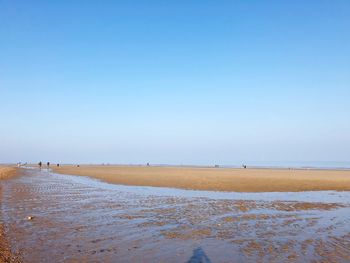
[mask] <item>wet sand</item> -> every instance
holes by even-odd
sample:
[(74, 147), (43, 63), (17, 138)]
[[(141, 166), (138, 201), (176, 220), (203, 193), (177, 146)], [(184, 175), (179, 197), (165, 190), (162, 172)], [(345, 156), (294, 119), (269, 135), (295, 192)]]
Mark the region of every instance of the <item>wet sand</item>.
[[(350, 262), (350, 192), (260, 193), (221, 194), (221, 198), (216, 198), (217, 193), (146, 187), (123, 186), (105, 183), (86, 177), (51, 173), (46, 170), (23, 169), (20, 176), (3, 182), (2, 215), (11, 247), (15, 252), (20, 254), (24, 262), (225, 262)], [(33, 220), (27, 220), (27, 216), (32, 216)]]
[(308, 170), (286, 169), (236, 169), (214, 168), (167, 167), (149, 167), (127, 166), (90, 166), (84, 165), (79, 167), (73, 166), (68, 166), (54, 167), (54, 172), (65, 174), (88, 176), (102, 180), (111, 183), (126, 185), (146, 186), (169, 187), (188, 189), (222, 191), (251, 192), (273, 192), (277, 191), (284, 192), (311, 191), (333, 190), (346, 191), (350, 191), (350, 170)]
[(11, 251), (11, 249), (5, 234), (5, 230), (3, 218), (1, 211), (2, 209), (1, 205), (3, 200), (2, 194), (3, 194), (2, 184), (1, 180), (8, 179), (12, 177), (16, 174), (16, 169), (12, 167), (8, 167), (0, 166), (0, 263), (16, 262), (20, 262), (19, 261), (18, 257), (14, 255)]

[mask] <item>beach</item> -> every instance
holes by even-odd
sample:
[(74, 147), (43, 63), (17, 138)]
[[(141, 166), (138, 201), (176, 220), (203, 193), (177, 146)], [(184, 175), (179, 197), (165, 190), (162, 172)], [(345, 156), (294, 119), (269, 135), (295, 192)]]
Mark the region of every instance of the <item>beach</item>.
[(0, 84), (1, 88), (0, 173), (0, 263), (135, 263), (350, 263), (350, 44), (350, 1), (166, 1), (0, 1)]
[(250, 168), (246, 169), (195, 167), (129, 166), (103, 165), (81, 165), (78, 167), (75, 165), (65, 165), (52, 168), (56, 173), (86, 176), (102, 180), (109, 183), (125, 185), (146, 186), (166, 187), (197, 190), (222, 191), (249, 192), (288, 192), (311, 191), (322, 191), (327, 190), (350, 191), (350, 170), (321, 170), (299, 169), (256, 169)]
[(18, 170), (18, 175), (2, 181), (1, 210), (2, 228), (6, 237), (0, 244), (0, 252), (7, 257), (1, 262), (15, 262), (15, 254), (23, 262), (193, 262), (350, 262), (350, 236), (348, 224), (350, 217), (350, 193), (346, 191), (301, 192), (245, 193), (202, 191), (140, 186), (126, 186), (107, 183), (84, 176), (75, 176), (55, 173), (48, 169), (23, 169)]
[[(6, 237), (5, 236), (5, 229), (4, 224), (2, 220), (1, 209), (0, 210), (0, 259), (0, 263), (13, 262), (17, 262), (18, 259), (11, 252), (10, 246)], [(1, 180), (12, 178), (16, 173), (16, 169), (12, 167), (0, 166), (0, 208), (3, 201), (2, 198), (3, 193), (2, 192), (2, 185)]]

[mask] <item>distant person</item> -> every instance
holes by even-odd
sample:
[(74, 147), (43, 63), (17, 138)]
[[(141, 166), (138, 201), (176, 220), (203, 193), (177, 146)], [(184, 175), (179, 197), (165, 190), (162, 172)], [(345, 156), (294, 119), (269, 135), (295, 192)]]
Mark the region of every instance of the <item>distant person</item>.
[(59, 165), (61, 164), (57, 164), (57, 167), (61, 166)]
[(38, 164), (38, 165), (41, 170), (42, 166), (42, 164), (41, 160)]
[(49, 170), (50, 163), (51, 162), (47, 162), (47, 167)]

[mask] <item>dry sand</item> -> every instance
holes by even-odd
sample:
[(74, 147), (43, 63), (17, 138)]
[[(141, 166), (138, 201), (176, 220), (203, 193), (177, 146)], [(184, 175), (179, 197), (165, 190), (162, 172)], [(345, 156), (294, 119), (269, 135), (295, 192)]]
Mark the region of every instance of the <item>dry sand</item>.
[(4, 166), (0, 166), (0, 180), (3, 179), (9, 178), (15, 175), (16, 173), (16, 168), (12, 167)]
[(180, 167), (111, 166), (95, 166), (81, 165), (80, 167), (67, 165), (67, 166), (54, 167), (54, 172), (65, 174), (89, 176), (95, 178), (111, 183), (126, 185), (169, 187), (187, 189), (203, 190), (226, 191), (249, 192), (286, 192), (309, 191), (332, 190), (350, 190), (350, 170), (310, 170), (288, 169), (239, 169)]

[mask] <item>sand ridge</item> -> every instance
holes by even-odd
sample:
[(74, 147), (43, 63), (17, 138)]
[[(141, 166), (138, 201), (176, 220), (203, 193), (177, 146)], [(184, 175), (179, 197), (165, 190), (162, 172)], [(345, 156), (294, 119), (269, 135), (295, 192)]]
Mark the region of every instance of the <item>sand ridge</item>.
[(0, 166), (0, 180), (2, 179), (6, 179), (11, 177), (15, 175), (17, 171), (16, 168), (7, 166)]
[(350, 191), (350, 170), (313, 170), (291, 169), (248, 169), (184, 167), (141, 166), (81, 165), (79, 167), (71, 165), (64, 165), (59, 167), (54, 167), (54, 171), (58, 173), (76, 175), (88, 176), (102, 180), (111, 183), (126, 185), (146, 186), (169, 187), (185, 189), (222, 191), (251, 192), (283, 192), (314, 191), (329, 190)]

